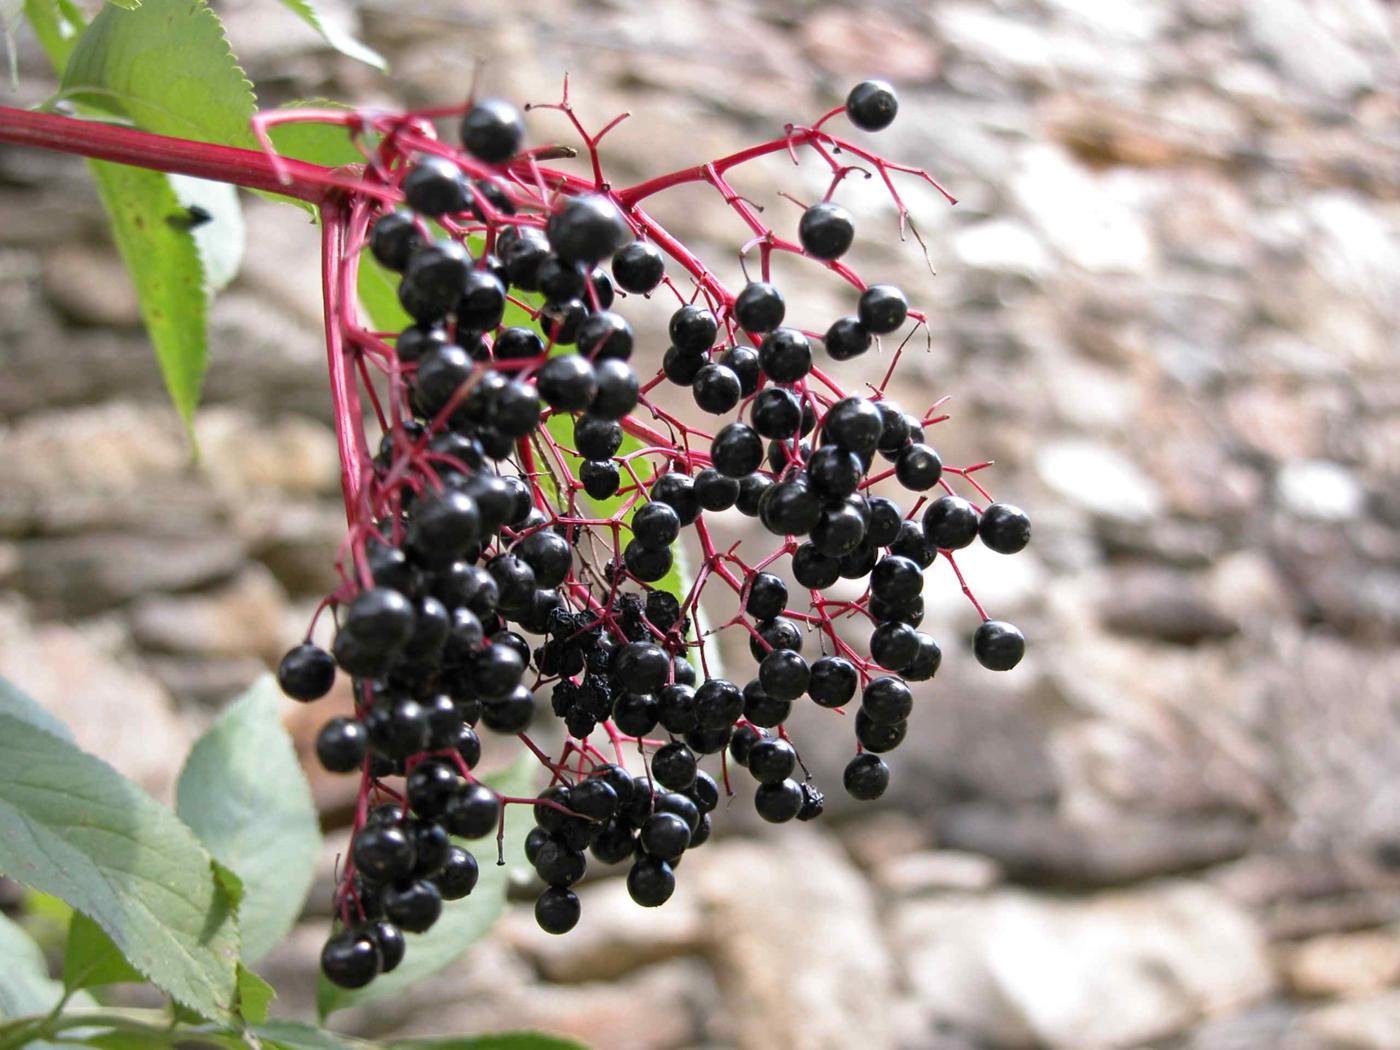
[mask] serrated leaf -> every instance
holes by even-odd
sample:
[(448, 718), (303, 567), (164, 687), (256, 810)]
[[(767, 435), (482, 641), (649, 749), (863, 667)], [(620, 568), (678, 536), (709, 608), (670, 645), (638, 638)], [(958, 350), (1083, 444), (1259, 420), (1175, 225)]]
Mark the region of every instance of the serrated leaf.
[(334, 20), (327, 22), (310, 0), (282, 0), (283, 4), (319, 33), (332, 48), (347, 56), (386, 72), (388, 67), (383, 57), (336, 24)]
[(142, 0), (106, 0), (107, 4), (127, 10), (134, 10), (142, 6)]
[(145, 322), (171, 399), (189, 427), (199, 399), (207, 361), (206, 321), (207, 301), (202, 264), (189, 231), (174, 221), (184, 211), (165, 174), (96, 161), (90, 162), (102, 201), (111, 221), (113, 238), (135, 285)]
[(110, 984), (131, 982), (144, 983), (145, 978), (131, 964), (97, 923), (80, 912), (75, 912), (70, 922), (63, 963), (63, 985), (70, 990), (97, 987)]
[(283, 939), (296, 921), (314, 875), (321, 839), (316, 812), (308, 785), (278, 711), (280, 692), (271, 676), (264, 676), (223, 714), (195, 744), (178, 779), (176, 811), (218, 861), (233, 871), (242, 882), (243, 895), (239, 910), (244, 960), (254, 964)]
[[(445, 903), (441, 917), (426, 934), (405, 934), (407, 945), (404, 959), (394, 971), (382, 975), (366, 987), (355, 991), (338, 988), (319, 976), (318, 1010), (322, 1019), (335, 1011), (399, 995), (416, 983), (448, 966), (488, 931), (504, 910), (510, 871), (524, 866), (523, 843), (532, 821), (528, 813), (507, 814), (504, 850), (506, 865), (496, 865), (495, 840), (464, 843), (478, 857), (480, 874), (476, 887), (466, 899)], [(530, 794), (538, 762), (527, 752), (501, 773), (482, 778), (501, 794), (520, 796)]]
[(249, 121), (257, 108), (251, 85), (234, 58), (217, 17), (202, 0), (149, 0), (133, 11), (106, 6), (90, 22), (70, 56), (61, 80), (62, 93), (71, 100), (125, 116), (143, 130), (184, 138), (256, 149)]
[(234, 998), (238, 934), (228, 895), (213, 875), (210, 858), (187, 826), (105, 762), (13, 716), (0, 714), (0, 872), (34, 889), (58, 896), (96, 921), (133, 965), (172, 997), (206, 1017), (224, 1019)]
[(541, 1033), (527, 1032), (511, 1032), (490, 1034), (471, 1037), (453, 1037), (401, 1040), (390, 1043), (385, 1050), (589, 1050), (584, 1044), (572, 1039)]
[(17, 688), (7, 679), (0, 677), (0, 714), (7, 714), (33, 725), (69, 742), (73, 741), (72, 733), (66, 726), (48, 711)]
[[(62, 68), (61, 95), (83, 108), (120, 116), (149, 132), (250, 148), (256, 145), (248, 123), (256, 107), (250, 83), (230, 52), (220, 21), (202, 0), (149, 0), (133, 9), (105, 6), (81, 34), (64, 64), (46, 44), (54, 63)], [(142, 178), (112, 174), (114, 166), (94, 164), (102, 197), (112, 220), (118, 246), (135, 283), (143, 313), (171, 398), (189, 426), (198, 402), (206, 363), (206, 285), (214, 290), (224, 286), (237, 271), (242, 256), (243, 227), (235, 190), (147, 172)], [(192, 230), (182, 220), (186, 204), (197, 204), (212, 216), (210, 223)], [(162, 251), (129, 250), (130, 241), (165, 241)], [(185, 260), (192, 253), (199, 264), (191, 269)], [(192, 277), (201, 284), (197, 291), (188, 290)]]
[(255, 1025), (263, 1024), (267, 1019), (269, 1006), (275, 995), (273, 987), (265, 980), (239, 962), (237, 967), (238, 1013), (249, 1023)]

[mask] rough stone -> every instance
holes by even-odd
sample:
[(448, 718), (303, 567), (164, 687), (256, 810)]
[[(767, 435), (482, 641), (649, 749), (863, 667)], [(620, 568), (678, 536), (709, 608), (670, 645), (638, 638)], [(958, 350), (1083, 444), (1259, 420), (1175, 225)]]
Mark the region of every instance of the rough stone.
[(58, 311), (71, 321), (87, 325), (117, 327), (132, 327), (141, 324), (139, 303), (131, 281), (120, 258), (111, 250), (72, 245), (61, 245), (45, 256), (43, 272), (43, 290)]
[[(815, 833), (797, 829), (773, 842), (726, 840), (704, 848), (686, 867), (682, 877), (693, 880), (703, 914), (708, 946), (735, 1030), (735, 1045), (743, 1050), (765, 1050), (773, 1045), (774, 1033), (781, 1033), (789, 1045), (819, 1050), (847, 1047), (853, 1031), (874, 1047), (887, 1044), (892, 965), (881, 941), (871, 892), (837, 847)], [(792, 965), (800, 959), (823, 959), (821, 966)]]
[(1253, 840), (1249, 823), (1235, 816), (1176, 818), (1147, 814), (1102, 815), (1092, 821), (1077, 821), (1052, 812), (1032, 809), (1009, 810), (986, 804), (967, 804), (949, 808), (936, 822), (939, 841), (955, 849), (985, 855), (999, 864), (1013, 880), (1033, 884), (1081, 887), (1121, 885), (1155, 876), (1190, 871), (1242, 856)]
[(503, 926), (501, 936), (551, 981), (568, 984), (614, 980), (643, 967), (683, 955), (698, 954), (707, 941), (704, 919), (688, 872), (678, 879), (676, 892), (662, 909), (641, 909), (630, 899), (623, 877), (604, 878), (578, 889), (585, 918), (568, 937), (558, 937), (541, 931), (532, 913), (514, 912)]
[(1400, 927), (1393, 927), (1316, 937), (1286, 948), (1283, 952), (1282, 967), (1285, 979), (1293, 992), (1306, 997), (1364, 996), (1377, 994), (1400, 981)]
[(1310, 1012), (1303, 1020), (1303, 1032), (1329, 1050), (1388, 1050), (1400, 1044), (1400, 990), (1391, 990), (1380, 994), (1333, 1004)]
[(1240, 624), (1212, 604), (1195, 580), (1179, 572), (1152, 568), (1115, 571), (1112, 587), (1100, 607), (1104, 625), (1115, 633), (1156, 639), (1178, 645), (1191, 645), (1228, 638), (1239, 632)]
[(1133, 522), (1143, 522), (1159, 514), (1162, 508), (1161, 489), (1137, 464), (1109, 446), (1078, 439), (1065, 439), (1046, 443), (1036, 456), (1035, 463), (1041, 479), (1059, 496), (1096, 515)]
[(995, 862), (982, 855), (952, 850), (931, 850), (907, 854), (877, 868), (873, 875), (885, 890), (899, 897), (908, 897), (948, 891), (973, 893), (989, 889), (1001, 881), (1001, 870)]
[(67, 538), (36, 540), (27, 544), (18, 575), (20, 589), (33, 600), (40, 612), (82, 615), (100, 611), (152, 592), (177, 592), (228, 579), (242, 567), (246, 551), (238, 541), (222, 535), (175, 535), (111, 533), (93, 533)]
[(138, 644), (155, 651), (215, 658), (259, 657), (270, 663), (278, 659), (285, 648), (282, 637), (282, 613), (286, 596), (269, 571), (255, 565), (243, 571), (237, 578), (216, 590), (188, 596), (147, 597), (138, 601), (131, 612), (132, 632)]
[(70, 727), (79, 746), (99, 756), (162, 800), (170, 797), (177, 773), (192, 738), (190, 729), (173, 707), (169, 695), (141, 672), (116, 659), (94, 636), (61, 624), (35, 623), (19, 603), (0, 603), (0, 674)]
[(1274, 983), (1263, 939), (1251, 917), (1209, 887), (1191, 882), (1164, 882), (1078, 901), (1042, 897), (1015, 890), (1001, 890), (985, 896), (957, 895), (912, 901), (899, 906), (891, 923), (909, 984), (916, 989), (928, 1032), (943, 1024), (995, 1045), (1062, 1048), (1132, 1046), (1176, 1032), (1199, 1018), (1261, 999)]

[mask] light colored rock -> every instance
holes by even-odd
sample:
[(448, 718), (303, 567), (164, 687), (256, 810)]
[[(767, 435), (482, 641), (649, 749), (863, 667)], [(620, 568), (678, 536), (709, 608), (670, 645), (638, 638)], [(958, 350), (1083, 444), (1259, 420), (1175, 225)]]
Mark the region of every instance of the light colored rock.
[(1322, 521), (1346, 521), (1355, 519), (1364, 507), (1365, 494), (1355, 475), (1341, 464), (1329, 461), (1300, 459), (1287, 462), (1280, 467), (1275, 484), (1278, 499), (1285, 509), (1301, 517)]
[(891, 924), (910, 982), (925, 1013), (928, 1030), (945, 1023), (995, 1045), (1070, 1048), (1129, 1047), (1179, 1031), (1199, 1018), (1257, 1000), (1268, 993), (1273, 982), (1263, 939), (1252, 919), (1217, 892), (1199, 883), (1159, 882), (1132, 891), (1104, 894), (1085, 900), (1061, 900), (1008, 889), (985, 896), (964, 895), (913, 901), (898, 907)]
[(764, 841), (723, 840), (687, 858), (680, 877), (693, 880), (703, 912), (708, 946), (735, 1029), (735, 1045), (742, 1050), (771, 1050), (777, 1037), (783, 1045), (812, 1050), (846, 1048), (857, 1031), (862, 1042), (872, 1047), (889, 1045), (888, 1016), (893, 970), (880, 934), (871, 891), (837, 846), (815, 832), (793, 828), (790, 833)]
[(1286, 948), (1282, 951), (1284, 977), (1295, 994), (1311, 997), (1362, 996), (1376, 994), (1400, 981), (1400, 927), (1393, 927), (1320, 936)]
[(301, 495), (329, 494), (338, 490), (339, 464), (335, 434), (327, 425), (304, 418), (286, 417), (273, 422), (261, 422), (238, 410), (210, 409), (200, 413), (195, 422), (206, 476), (225, 490), (236, 492), (261, 489)]
[(142, 323), (139, 303), (130, 279), (120, 258), (110, 249), (71, 244), (58, 247), (45, 256), (43, 267), (43, 287), (48, 298), (60, 312), (73, 321), (94, 326), (130, 327)]
[(1302, 0), (1251, 0), (1246, 11), (1245, 25), (1250, 40), (1276, 63), (1290, 83), (1306, 91), (1319, 94), (1330, 100), (1344, 101), (1373, 86), (1374, 75), (1366, 59), (1326, 26)]
[(168, 695), (148, 678), (122, 663), (83, 632), (64, 625), (34, 623), (19, 604), (0, 604), (0, 674), (43, 706), (73, 731), (76, 742), (163, 800), (170, 797), (176, 775), (192, 738), (191, 730), (173, 709)]
[(236, 579), (215, 590), (195, 595), (150, 597), (139, 600), (131, 613), (134, 638), (144, 647), (165, 652), (194, 654), (214, 658), (260, 657), (269, 662), (277, 660), (286, 646), (282, 633), (282, 614), (287, 597), (269, 571), (255, 564), (244, 570)]
[(705, 941), (705, 925), (691, 880), (679, 877), (675, 893), (663, 908), (641, 909), (629, 897), (624, 877), (610, 877), (578, 887), (583, 917), (577, 927), (564, 938), (541, 931), (532, 913), (512, 912), (501, 928), (504, 940), (527, 958), (549, 980), (562, 983), (614, 980), (632, 971), (674, 957), (698, 952)]
[(1144, 521), (1159, 514), (1162, 506), (1161, 489), (1139, 466), (1120, 452), (1106, 445), (1081, 439), (1062, 439), (1046, 443), (1036, 454), (1035, 465), (1043, 481), (1058, 494), (1094, 514), (1129, 521)]
[(1001, 880), (1002, 873), (998, 864), (983, 855), (953, 850), (930, 850), (901, 856), (878, 868), (874, 873), (877, 880), (887, 891), (901, 897), (908, 897), (950, 891), (973, 893), (989, 889)]
[(1311, 1046), (1320, 1046), (1328, 1050), (1391, 1050), (1400, 1045), (1400, 990), (1393, 990), (1375, 996), (1342, 1002), (1317, 1009), (1305, 1017), (1302, 1024), (1303, 1032), (1314, 1040)]
[(1014, 198), (1051, 245), (1067, 261), (1093, 274), (1146, 274), (1155, 264), (1154, 238), (1144, 218), (1139, 184), (1120, 175), (1095, 173), (1076, 162), (1067, 152), (1057, 146), (1037, 145), (1024, 150), (1009, 183)]
[(1042, 242), (1024, 224), (1012, 219), (994, 219), (977, 223), (958, 230), (952, 239), (952, 250), (959, 260), (970, 269), (1021, 275), (1034, 279), (1040, 278), (1052, 268), (1053, 264)]
[(245, 552), (241, 544), (223, 534), (165, 535), (158, 533), (105, 532), (29, 542), (19, 568), (19, 587), (44, 614), (84, 615), (103, 610), (149, 592), (186, 590), (230, 578), (244, 565)]

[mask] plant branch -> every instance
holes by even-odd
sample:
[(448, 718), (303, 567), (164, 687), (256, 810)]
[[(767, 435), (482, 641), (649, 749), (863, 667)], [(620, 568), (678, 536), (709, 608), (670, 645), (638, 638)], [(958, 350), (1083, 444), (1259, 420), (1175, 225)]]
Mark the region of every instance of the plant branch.
[(335, 169), (279, 157), (277, 164), (262, 152), (154, 134), (126, 126), (0, 106), (0, 143), (35, 147), (138, 167), (238, 185), (251, 189), (277, 193), (315, 204), (324, 203), (337, 189), (357, 186), (360, 180), (336, 174)]

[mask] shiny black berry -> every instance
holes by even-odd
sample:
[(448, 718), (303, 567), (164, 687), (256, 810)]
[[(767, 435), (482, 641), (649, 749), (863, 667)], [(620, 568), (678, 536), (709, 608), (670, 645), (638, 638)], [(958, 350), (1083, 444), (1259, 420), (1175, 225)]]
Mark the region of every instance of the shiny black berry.
[(622, 248), (614, 255), (611, 266), (614, 279), (619, 286), (628, 292), (643, 294), (651, 292), (660, 284), (665, 272), (663, 255), (653, 244), (641, 241), (633, 241)]
[(310, 642), (306, 642), (288, 651), (279, 664), (277, 675), (279, 684), (283, 692), (291, 698), (306, 702), (313, 701), (326, 695), (335, 680), (335, 661), (329, 652)]
[(898, 99), (892, 86), (884, 80), (866, 80), (853, 87), (847, 96), (845, 107), (848, 118), (856, 127), (869, 131), (881, 130), (893, 123), (898, 111)]
[(524, 135), (524, 122), (520, 111), (508, 101), (492, 98), (476, 103), (463, 118), (461, 126), (462, 142), (468, 153), (486, 163), (499, 164), (508, 161), (519, 151)]
[(371, 982), (381, 971), (382, 959), (377, 942), (371, 933), (364, 929), (346, 929), (331, 937), (323, 947), (320, 959), (322, 971), (328, 980), (339, 987), (350, 989), (363, 987)]
[(983, 512), (978, 529), (978, 533), (984, 545), (994, 551), (1004, 554), (1014, 554), (1025, 548), (1031, 537), (1031, 523), (1026, 513), (1018, 507), (1008, 504), (995, 502), (988, 505)]
[(981, 624), (975, 632), (973, 641), (974, 655), (981, 665), (991, 670), (1004, 671), (1012, 669), (1020, 662), (1025, 650), (1025, 640), (1021, 631), (1012, 624), (1002, 621), (988, 620)]
[(855, 756), (847, 765), (843, 774), (843, 783), (846, 790), (852, 798), (862, 801), (868, 801), (876, 799), (883, 795), (888, 786), (890, 776), (888, 766), (878, 755), (867, 752)]
[(860, 297), (858, 305), (858, 315), (861, 325), (872, 333), (879, 335), (894, 332), (903, 324), (908, 314), (908, 301), (902, 290), (890, 284), (876, 284), (867, 288)]
[(806, 253), (819, 259), (836, 260), (850, 248), (854, 235), (854, 223), (849, 211), (833, 202), (821, 202), (805, 209), (799, 224), (799, 238)]
[(782, 323), (785, 313), (785, 303), (781, 292), (772, 284), (765, 282), (751, 282), (737, 295), (733, 309), (735, 318), (743, 329), (753, 333), (766, 333), (776, 328)]
[(457, 213), (466, 210), (470, 195), (469, 182), (457, 165), (447, 158), (436, 156), (426, 156), (413, 165), (403, 181), (402, 188), (406, 202), (414, 211), (429, 216)]

